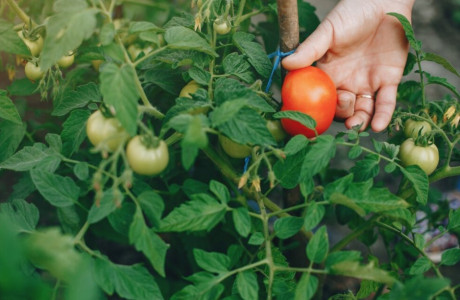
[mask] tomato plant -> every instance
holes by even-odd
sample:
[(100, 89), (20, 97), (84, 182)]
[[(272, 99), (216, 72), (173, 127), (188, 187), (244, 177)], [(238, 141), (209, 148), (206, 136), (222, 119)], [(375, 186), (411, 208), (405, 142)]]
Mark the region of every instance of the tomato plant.
[(32, 36), (28, 37), (25, 36), (23, 31), (18, 31), (18, 35), (29, 49), (32, 56), (37, 57), (38, 57), (43, 47), (43, 38), (39, 35)]
[(69, 55), (66, 55), (62, 57), (58, 60), (58, 63), (59, 67), (63, 68), (67, 68), (71, 66), (74, 62), (75, 58), (75, 56), (73, 53)]
[[(247, 1), (207, 0), (152, 1), (8, 0), (1, 2), (2, 78), (0, 105), (0, 298), (10, 299), (206, 299), (397, 299), (417, 296), (422, 286), (424, 299), (459, 299), (460, 291), (454, 271), (460, 263), (458, 243), (460, 216), (453, 186), (460, 173), (458, 89), (455, 84), (425, 69), (425, 62), (437, 63), (455, 76), (455, 68), (436, 54), (424, 52), (408, 20), (399, 14), (390, 15), (402, 23), (412, 47), (405, 72), (409, 75), (398, 87), (398, 104), (387, 132), (376, 133), (349, 129), (339, 122), (330, 127), (338, 97), (329, 76), (314, 66), (287, 73), (274, 69), (279, 41), (278, 20), (285, 16), (275, 0)], [(300, 36), (305, 39), (319, 23), (313, 5), (298, 0)], [(21, 27), (29, 42), (41, 36), (44, 48), (33, 56), (17, 32)], [(77, 54), (68, 69), (58, 63), (70, 53)], [(426, 132), (418, 124), (430, 124), (427, 134), (407, 140), (406, 136)], [(40, 75), (28, 80), (19, 74), (37, 69)], [(438, 87), (444, 88), (435, 94), (426, 90)], [(422, 148), (427, 139), (434, 144)]]
[(412, 138), (408, 138), (401, 144), (400, 149), (399, 156), (402, 162), (405, 166), (418, 165), (428, 176), (435, 170), (438, 165), (439, 161), (439, 152), (437, 146), (433, 144), (425, 146), (420, 145), (416, 145)]
[[(329, 128), (334, 118), (337, 102), (337, 95), (335, 86), (333, 82), (325, 72), (318, 68), (312, 66), (292, 71), (287, 74), (283, 84), (281, 93), (282, 101), (282, 106), (281, 111), (286, 110), (302, 112), (310, 116), (316, 121), (316, 125), (315, 129), (317, 134), (321, 134)], [(290, 119), (282, 119), (282, 123), (285, 130), (291, 135), (302, 134), (310, 138), (316, 136), (315, 131), (304, 126), (298, 122)]]
[(133, 171), (139, 174), (152, 176), (160, 173), (167, 167), (169, 160), (169, 152), (166, 143), (162, 140), (152, 142), (151, 146), (142, 141), (142, 136), (137, 135), (127, 143), (126, 153), (128, 162)]

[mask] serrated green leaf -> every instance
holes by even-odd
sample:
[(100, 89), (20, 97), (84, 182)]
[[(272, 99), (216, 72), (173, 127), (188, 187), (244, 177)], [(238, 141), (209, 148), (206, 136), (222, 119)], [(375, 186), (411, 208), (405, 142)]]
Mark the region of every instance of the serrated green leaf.
[(89, 176), (89, 167), (88, 163), (84, 162), (79, 162), (75, 164), (73, 168), (73, 171), (76, 177), (80, 180), (86, 180)]
[(460, 209), (455, 209), (457, 210), (450, 210), (449, 213), (449, 222), (447, 228), (449, 231), (454, 232), (459, 232), (460, 228)]
[(265, 242), (265, 239), (263, 233), (259, 232), (254, 232), (250, 237), (248, 241), (248, 244), (251, 245), (260, 245)]
[(42, 70), (47, 70), (63, 56), (76, 49), (81, 45), (83, 41), (91, 37), (95, 30), (97, 23), (96, 16), (98, 10), (88, 6), (84, 0), (60, 0), (54, 3), (54, 9), (57, 13), (51, 16), (46, 23), (46, 35), (42, 52), (41, 52), (39, 65)]
[(192, 200), (182, 204), (174, 210), (162, 220), (159, 232), (174, 232), (210, 230), (221, 221), (225, 214), (226, 210), (226, 206), (219, 202), (214, 198), (205, 194), (196, 194), (191, 196)]
[(15, 171), (27, 171), (33, 168), (45, 158), (51, 155), (51, 154), (43, 144), (39, 143), (36, 143), (32, 146), (26, 146), (9, 158), (1, 163), (0, 164), (0, 169), (7, 169)]
[(228, 203), (230, 200), (230, 193), (227, 187), (227, 186), (220, 182), (215, 180), (211, 180), (209, 186), (210, 191), (219, 199), (221, 203)]
[(63, 124), (63, 129), (61, 133), (61, 138), (63, 142), (63, 154), (69, 156), (78, 150), (81, 144), (86, 137), (86, 128), (85, 123), (88, 119), (90, 115), (90, 111), (77, 109), (72, 111), (69, 116)]
[(426, 84), (427, 85), (435, 84), (440, 85), (448, 89), (453, 93), (454, 93), (457, 98), (460, 98), (460, 93), (454, 85), (452, 84), (445, 78), (437, 76), (432, 76), (429, 74), (425, 72), (424, 73), (427, 79)]
[(313, 130), (316, 126), (316, 121), (310, 116), (301, 112), (297, 111), (294, 111), (286, 110), (285, 111), (281, 111), (274, 114), (273, 117), (279, 119), (281, 119), (285, 118), (296, 121), (305, 126), (308, 128)]
[(116, 32), (115, 27), (113, 23), (107, 23), (102, 26), (99, 37), (101, 44), (105, 46), (105, 45), (109, 45), (113, 41), (116, 34)]
[(363, 150), (361, 146), (360, 145), (356, 145), (352, 147), (348, 153), (348, 158), (352, 159), (356, 159), (357, 158), (362, 154)]
[(320, 263), (325, 260), (328, 254), (329, 248), (329, 244), (328, 235), (327, 231), (326, 226), (322, 226), (315, 232), (313, 236), (310, 240), (307, 245), (306, 253), (308, 258), (312, 261), (316, 263)]
[(201, 249), (196, 248), (192, 250), (195, 260), (200, 267), (205, 270), (212, 273), (224, 273), (228, 272), (228, 270), (230, 263), (230, 258), (226, 255), (221, 253), (215, 252), (208, 252)]
[(445, 58), (437, 54), (433, 53), (429, 53), (425, 52), (422, 58), (422, 60), (427, 61), (434, 62), (442, 66), (448, 71), (459, 77), (460, 77), (460, 75), (450, 62)]
[[(16, 124), (12, 122), (6, 121), (0, 121), (0, 145), (2, 145), (0, 148), (0, 162), (4, 161), (12, 155), (16, 151), (25, 135), (26, 129), (26, 125), (21, 123), (22, 124)], [(1, 169), (1, 163), (0, 166)]]
[(241, 236), (246, 238), (249, 234), (251, 230), (251, 221), (250, 217), (249, 212), (246, 207), (239, 207), (241, 208), (234, 209), (232, 212), (232, 216), (236, 231), (241, 235)]
[(323, 218), (325, 214), (325, 208), (323, 205), (319, 205), (315, 202), (312, 202), (307, 208), (305, 212), (304, 223), (304, 227), (307, 231), (311, 230), (317, 226), (321, 221)]
[(37, 207), (33, 204), (20, 199), (15, 199), (10, 202), (0, 203), (0, 215), (9, 223), (11, 228), (15, 231), (20, 232), (29, 232), (35, 230), (39, 220), (39, 211)]
[(239, 294), (243, 299), (248, 300), (258, 299), (258, 293), (259, 287), (256, 274), (252, 271), (250, 270), (246, 270), (248, 271), (239, 272), (236, 277), (236, 284)]
[(325, 266), (326, 264), (326, 269), (330, 269), (331, 267), (332, 266), (338, 263), (340, 263), (344, 261), (354, 261), (358, 262), (362, 259), (361, 254), (359, 251), (354, 250), (351, 250), (347, 251), (339, 251), (330, 253), (327, 258), (326, 261)]
[(402, 25), (405, 32), (405, 34), (408, 40), (411, 47), (416, 51), (421, 51), (421, 47), (420, 42), (416, 40), (414, 32), (410, 22), (409, 21), (404, 15), (397, 13), (392, 12), (387, 14), (395, 17), (399, 20)]
[(233, 40), (241, 52), (248, 57), (249, 62), (256, 70), (262, 77), (267, 78), (270, 76), (272, 65), (269, 59), (262, 46), (258, 43), (253, 41), (255, 36), (251, 34), (239, 31), (233, 35)]
[(344, 261), (335, 264), (330, 267), (332, 274), (340, 275), (370, 280), (381, 283), (392, 284), (396, 280), (386, 271), (378, 268), (374, 266), (372, 262), (367, 265), (361, 265), (356, 261)]
[(303, 150), (307, 147), (309, 143), (309, 139), (303, 135), (296, 135), (289, 140), (284, 149), (285, 154), (288, 156), (294, 155), (295, 154), (302, 150)]
[(300, 175), (302, 166), (305, 159), (305, 156), (307, 152), (307, 148), (303, 148), (305, 149), (300, 151), (293, 155), (288, 156), (285, 160), (278, 160), (273, 167), (276, 177), (284, 188), (291, 189), (295, 187), (300, 181)]
[(282, 239), (286, 239), (293, 236), (298, 233), (301, 229), (304, 223), (304, 219), (299, 217), (284, 217), (276, 220), (274, 224), (275, 235), (279, 238)]
[(191, 78), (201, 85), (206, 86), (208, 85), (211, 78), (211, 74), (203, 69), (195, 66), (191, 67), (188, 72)]
[(52, 115), (57, 116), (62, 116), (78, 108), (82, 108), (91, 102), (101, 102), (101, 95), (97, 85), (91, 82), (84, 85), (82, 85), (73, 90), (66, 91), (61, 100), (53, 109)]
[(154, 279), (147, 269), (140, 265), (123, 265), (115, 264), (104, 258), (98, 258), (93, 260), (92, 268), (92, 272), (97, 283), (107, 294), (111, 295), (115, 292), (121, 297), (125, 299), (140, 300), (145, 300), (156, 299), (160, 300), (164, 299), (158, 286)]
[(307, 300), (312, 299), (312, 298), (315, 294), (318, 287), (318, 282), (319, 282), (317, 278), (309, 273), (304, 273), (301, 278), (297, 286), (295, 291), (295, 295), (294, 299), (297, 300)]
[(136, 250), (143, 252), (150, 262), (155, 270), (163, 277), (165, 277), (165, 271), (164, 269), (166, 257), (166, 253), (169, 246), (151, 229), (145, 224), (144, 218), (141, 210), (138, 206), (129, 230), (129, 239), (131, 244), (134, 244)]
[(0, 95), (0, 118), (9, 121), (18, 125), (22, 125), (22, 121), (20, 116), (16, 108), (11, 99), (4, 95)]
[(150, 222), (154, 228), (158, 228), (160, 225), (160, 221), (165, 207), (164, 202), (161, 196), (157, 193), (153, 191), (146, 191), (141, 193), (137, 198), (144, 214), (145, 214)]
[(370, 155), (366, 155), (364, 159), (357, 161), (353, 167), (349, 170), (354, 174), (356, 182), (357, 181), (365, 181), (375, 177), (378, 175), (380, 170), (379, 165), (379, 158), (377, 155), (369, 154)]
[(137, 129), (137, 106), (139, 95), (136, 89), (136, 84), (135, 80), (136, 76), (135, 71), (132, 66), (125, 64), (120, 67), (113, 63), (106, 63), (100, 72), (101, 88), (101, 92), (104, 98), (104, 102), (108, 105), (112, 105), (116, 112), (116, 117), (128, 133), (132, 136), (136, 135)]
[(88, 223), (93, 224), (98, 222), (106, 217), (116, 210), (118, 203), (114, 200), (113, 189), (107, 189), (106, 191), (105, 189), (101, 198), (98, 202), (93, 203), (89, 211), (87, 218)]
[(413, 275), (417, 275), (422, 274), (428, 271), (431, 267), (431, 261), (426, 257), (420, 257), (420, 258), (416, 260), (412, 266), (410, 267), (409, 274)]
[(188, 28), (180, 26), (175, 26), (167, 29), (165, 33), (164, 38), (170, 48), (177, 49), (186, 49), (198, 51), (203, 52), (213, 57), (217, 57), (218, 55), (206, 40), (203, 38), (196, 32)]
[(312, 177), (318, 173), (323, 169), (328, 166), (331, 159), (335, 156), (336, 150), (336, 145), (335, 141), (333, 137), (329, 135), (323, 135), (316, 138), (315, 142), (310, 144), (311, 146), (308, 151), (302, 165), (301, 174), (301, 180), (306, 180)]
[(443, 252), (441, 258), (441, 265), (453, 266), (460, 262), (460, 249), (458, 248), (450, 248), (452, 249), (448, 249)]
[(77, 202), (79, 197), (80, 189), (70, 177), (63, 177), (59, 175), (43, 170), (38, 169), (34, 169), (30, 171), (33, 182), (42, 196), (49, 202), (54, 206), (59, 207), (64, 207), (72, 205)]
[(416, 194), (416, 199), (421, 205), (425, 205), (427, 203), (428, 197), (429, 183), (428, 178), (426, 174), (419, 166), (413, 165), (414, 166), (409, 166), (405, 168), (400, 168), (405, 177), (411, 182)]

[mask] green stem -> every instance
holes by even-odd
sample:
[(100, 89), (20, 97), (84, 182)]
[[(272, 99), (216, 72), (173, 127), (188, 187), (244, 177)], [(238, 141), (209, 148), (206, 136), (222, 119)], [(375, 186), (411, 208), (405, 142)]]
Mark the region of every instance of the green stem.
[(134, 66), (136, 66), (138, 65), (149, 58), (158, 54), (167, 49), (168, 49), (168, 46), (164, 46), (150, 52), (141, 58), (140, 58), (134, 62), (133, 61)]
[(14, 0), (6, 0), (6, 1), (8, 4), (17, 15), (26, 25), (27, 26), (29, 26), (30, 22), (33, 26), (37, 25), (33, 21), (18, 5)]
[(62, 282), (58, 279), (56, 282), (55, 287), (54, 285), (53, 291), (51, 297), (52, 300), (55, 300), (57, 296), (57, 293), (60, 287), (61, 283)]
[(276, 265), (274, 267), (276, 271), (298, 272), (305, 273), (325, 274), (329, 274), (328, 273), (326, 270), (320, 269), (314, 269), (310, 267), (306, 268), (298, 268), (294, 267), (282, 266)]
[(85, 222), (81, 229), (80, 230), (77, 234), (74, 239), (74, 244), (76, 244), (82, 240), (83, 240), (83, 237), (88, 229), (90, 225), (89, 222)]
[(416, 52), (416, 59), (419, 71), (420, 77), (420, 83), (422, 94), (422, 106), (425, 107), (426, 105), (426, 95), (424, 78), (421, 63), (420, 53), (417, 50)]

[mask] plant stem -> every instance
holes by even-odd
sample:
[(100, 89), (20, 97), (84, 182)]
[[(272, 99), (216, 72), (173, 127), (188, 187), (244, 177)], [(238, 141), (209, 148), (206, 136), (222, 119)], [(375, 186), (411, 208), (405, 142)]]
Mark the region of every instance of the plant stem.
[(27, 25), (25, 26), (29, 26), (30, 22), (33, 26), (37, 25), (31, 19), (18, 5), (14, 0), (6, 0), (6, 1), (8, 4), (22, 21)]
[(81, 229), (80, 230), (77, 234), (74, 239), (74, 244), (76, 244), (82, 240), (84, 236), (90, 225), (89, 222), (85, 222)]

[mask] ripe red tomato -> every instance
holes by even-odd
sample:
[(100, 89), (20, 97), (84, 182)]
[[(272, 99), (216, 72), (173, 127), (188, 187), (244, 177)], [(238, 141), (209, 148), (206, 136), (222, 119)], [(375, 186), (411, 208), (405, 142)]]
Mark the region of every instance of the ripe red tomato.
[[(281, 93), (282, 101), (282, 111), (292, 110), (301, 112), (306, 114), (313, 118), (317, 123), (316, 130), (319, 135), (328, 129), (332, 122), (335, 114), (337, 103), (337, 95), (336, 88), (331, 78), (322, 70), (312, 66), (291, 71), (287, 74), (284, 80)], [(291, 135), (302, 134), (309, 138), (315, 137), (315, 132), (296, 121), (289, 119), (282, 119), (281, 121), (284, 129)]]

